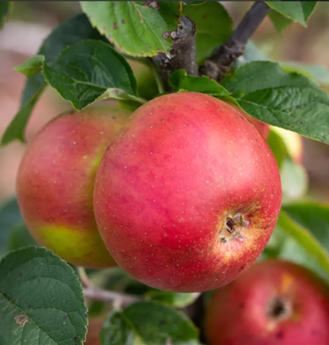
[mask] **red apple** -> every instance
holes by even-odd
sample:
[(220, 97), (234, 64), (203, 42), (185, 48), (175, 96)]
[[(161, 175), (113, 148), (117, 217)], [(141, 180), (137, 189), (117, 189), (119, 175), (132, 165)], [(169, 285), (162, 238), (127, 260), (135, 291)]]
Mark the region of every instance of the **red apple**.
[(270, 127), (268, 124), (261, 122), (258, 120), (252, 117), (245, 113), (246, 118), (256, 127), (263, 137), (266, 140), (269, 134)]
[(238, 110), (241, 114), (247, 118), (247, 120), (253, 124), (261, 134), (265, 140), (268, 138), (270, 127), (268, 124), (261, 122), (246, 113), (240, 108), (236, 106), (233, 104), (231, 104), (234, 108)]
[(256, 260), (263, 250), (270, 237), (276, 223), (281, 203), (281, 186), (278, 168), (270, 149), (257, 130), (235, 109), (226, 103), (208, 95), (192, 92), (182, 92), (162, 96), (154, 99), (137, 109), (132, 116), (116, 134), (103, 157), (97, 173), (94, 195), (95, 216), (102, 237), (107, 247), (120, 266), (138, 280), (155, 288), (180, 292), (190, 292), (210, 290), (226, 284), (233, 280)]
[(93, 268), (108, 267), (116, 264), (104, 245), (98, 231), (93, 212), (93, 190), (96, 171), (101, 158), (115, 131), (119, 128), (129, 115), (126, 111), (120, 109), (108, 107), (93, 107), (80, 112), (70, 111), (54, 119), (38, 134), (30, 144), (23, 158), (18, 172), (17, 183), (17, 197), (24, 220), (31, 233), (40, 244), (52, 250), (62, 258), (73, 264)]
[(240, 345), (244, 344), (253, 345), (329, 345), (329, 289), (321, 280), (310, 271), (293, 263), (278, 261), (264, 261), (253, 266), (245, 273), (232, 283), (214, 292), (210, 300), (206, 316), (206, 331), (209, 341), (209, 345)]

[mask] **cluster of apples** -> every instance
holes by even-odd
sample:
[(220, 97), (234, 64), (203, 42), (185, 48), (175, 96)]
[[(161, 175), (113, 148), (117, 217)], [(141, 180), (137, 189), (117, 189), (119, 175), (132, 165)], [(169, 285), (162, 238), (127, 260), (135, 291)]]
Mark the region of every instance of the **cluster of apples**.
[(106, 267), (117, 264), (141, 282), (156, 288), (181, 292), (204, 291), (217, 288), (232, 281), (255, 261), (266, 246), (276, 223), (281, 204), (281, 189), (279, 171), (270, 149), (258, 130), (233, 106), (208, 95), (191, 92), (183, 92), (161, 96), (150, 101), (136, 110), (132, 115), (119, 108), (88, 108), (81, 112), (71, 112), (63, 114), (53, 120), (40, 132), (29, 146), (19, 168), (17, 188), (18, 201), (26, 224), (37, 241), (73, 264), (93, 268)]
[[(72, 264), (92, 268), (102, 268), (118, 265), (141, 282), (156, 288), (179, 292), (198, 292), (216, 289), (233, 281), (253, 264), (265, 248), (275, 226), (281, 206), (281, 186), (278, 168), (271, 151), (264, 138), (268, 135), (268, 126), (248, 117), (242, 110), (208, 95), (192, 92), (181, 92), (158, 97), (141, 106), (132, 114), (119, 107), (91, 107), (79, 112), (73, 111), (62, 114), (49, 123), (31, 142), (20, 165), (17, 182), (17, 197), (22, 214), (28, 228), (36, 240)], [(217, 329), (222, 336), (210, 331), (211, 345), (224, 344), (219, 339), (228, 339), (226, 344), (241, 344), (235, 333), (227, 333), (231, 322), (238, 327), (237, 315), (244, 315), (238, 301), (252, 299), (247, 293), (252, 290), (253, 278), (246, 278), (257, 268), (249, 270), (243, 276), (215, 294), (210, 320), (227, 317)], [(222, 312), (226, 307), (216, 307), (224, 299), (237, 305), (227, 312)], [(275, 307), (266, 309), (266, 313), (276, 316), (276, 301), (272, 299)], [(265, 305), (265, 296), (254, 315), (260, 318), (260, 306)], [(251, 333), (259, 336), (255, 327)], [(246, 315), (252, 311), (246, 309)]]

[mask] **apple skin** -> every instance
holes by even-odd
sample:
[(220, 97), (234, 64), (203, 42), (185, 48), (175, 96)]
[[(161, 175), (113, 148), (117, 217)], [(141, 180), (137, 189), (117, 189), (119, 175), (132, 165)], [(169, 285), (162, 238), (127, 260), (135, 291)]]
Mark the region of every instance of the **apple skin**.
[(245, 113), (245, 115), (250, 122), (254, 125), (261, 134), (265, 140), (266, 140), (269, 134), (270, 128), (270, 127), (268, 124), (260, 122), (260, 121), (252, 117)]
[(206, 333), (210, 345), (239, 345), (244, 344), (253, 345), (329, 345), (329, 300), (328, 287), (312, 272), (307, 269), (293, 263), (273, 260), (255, 264), (235, 281), (224, 287), (215, 291), (211, 297), (206, 315)]
[(38, 243), (52, 250), (63, 259), (73, 264), (90, 268), (97, 268), (108, 267), (116, 265), (103, 243), (98, 231), (93, 212), (93, 190), (96, 171), (100, 160), (114, 133), (123, 123), (129, 115), (126, 111), (112, 107), (93, 107), (80, 112), (74, 111), (67, 112), (57, 117), (45, 126), (32, 141), (26, 151), (19, 168), (17, 180), (17, 195), (19, 206), (26, 224), (31, 233)]
[(246, 117), (246, 119), (254, 125), (263, 137), (266, 140), (268, 137), (270, 129), (270, 127), (268, 124), (260, 122), (260, 121), (254, 118), (246, 113), (240, 108), (235, 105), (230, 103), (233, 107), (239, 111), (242, 115)]
[[(281, 204), (281, 188), (279, 172), (271, 150), (256, 129), (237, 111), (226, 103), (208, 95), (192, 92), (181, 92), (158, 97), (138, 108), (116, 134), (101, 161), (96, 178), (94, 194), (95, 217), (104, 242), (117, 263), (132, 276), (143, 283), (159, 289), (181, 292), (193, 292), (210, 290), (226, 284), (233, 280), (256, 260), (266, 246), (277, 220)], [(249, 225), (242, 227), (237, 225), (234, 233), (230, 234), (226, 228), (227, 217), (234, 217), (239, 212)]]

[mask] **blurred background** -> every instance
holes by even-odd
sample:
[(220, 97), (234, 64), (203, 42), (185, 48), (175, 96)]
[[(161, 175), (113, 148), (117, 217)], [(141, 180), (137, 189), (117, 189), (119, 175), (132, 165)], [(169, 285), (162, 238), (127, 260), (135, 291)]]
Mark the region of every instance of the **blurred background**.
[[(25, 77), (17, 72), (13, 71), (13, 68), (35, 54), (38, 50), (44, 38), (60, 23), (81, 10), (78, 2), (39, 2), (30, 1), (26, 2), (15, 2), (12, 11), (11, 17), (0, 34), (0, 138), (19, 108), (20, 99), (25, 83)], [(278, 34), (270, 20), (266, 18), (253, 37), (253, 41), (273, 60), (282, 60), (321, 65), (329, 69), (329, 4), (325, 2), (319, 2), (306, 28), (298, 24), (294, 24), (287, 28), (282, 35)], [(309, 180), (309, 189), (307, 198), (315, 198), (325, 201), (329, 201), (329, 146), (303, 138), (303, 161)], [(0, 205), (6, 200), (15, 194), (15, 182), (17, 170), (22, 156), (26, 148), (26, 144), (15, 142), (0, 148)], [(50, 119), (72, 106), (65, 101), (52, 88), (47, 88), (35, 107), (27, 128), (26, 137), (28, 142)], [(252, 2), (222, 2), (236, 24), (252, 4)], [(321, 86), (325, 91), (329, 93), (329, 86)]]

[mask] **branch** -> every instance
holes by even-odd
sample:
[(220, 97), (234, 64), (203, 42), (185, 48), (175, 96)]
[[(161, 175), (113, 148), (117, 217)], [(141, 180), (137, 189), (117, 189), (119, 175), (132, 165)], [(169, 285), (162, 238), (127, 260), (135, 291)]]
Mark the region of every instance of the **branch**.
[(220, 81), (227, 73), (232, 63), (240, 56), (244, 53), (245, 46), (247, 42), (267, 15), (270, 9), (268, 5), (263, 2), (255, 2), (248, 12), (247, 12), (238, 26), (229, 39), (219, 47), (219, 49), (208, 59), (204, 63), (200, 68), (200, 75), (206, 75), (213, 79)]
[[(173, 41), (169, 57), (164, 53), (160, 53), (156, 56), (152, 58), (158, 69), (161, 76), (164, 82), (166, 89), (170, 89), (168, 82), (168, 78), (172, 72), (178, 69), (185, 69), (188, 75), (198, 76), (198, 70), (196, 58), (196, 28), (194, 22), (187, 17), (182, 16), (177, 31), (172, 31), (170, 35)], [(169, 33), (165, 33), (169, 38)]]
[(107, 302), (111, 302), (117, 306), (127, 306), (131, 304), (143, 300), (136, 296), (104, 290), (94, 287), (87, 274), (83, 267), (78, 267), (77, 272), (83, 287), (83, 292), (86, 299)]
[(83, 288), (83, 292), (86, 299), (87, 299), (106, 302), (112, 302), (117, 304), (118, 305), (123, 306), (127, 306), (134, 303), (143, 300), (137, 296), (114, 292), (100, 289), (90, 286), (88, 286)]

